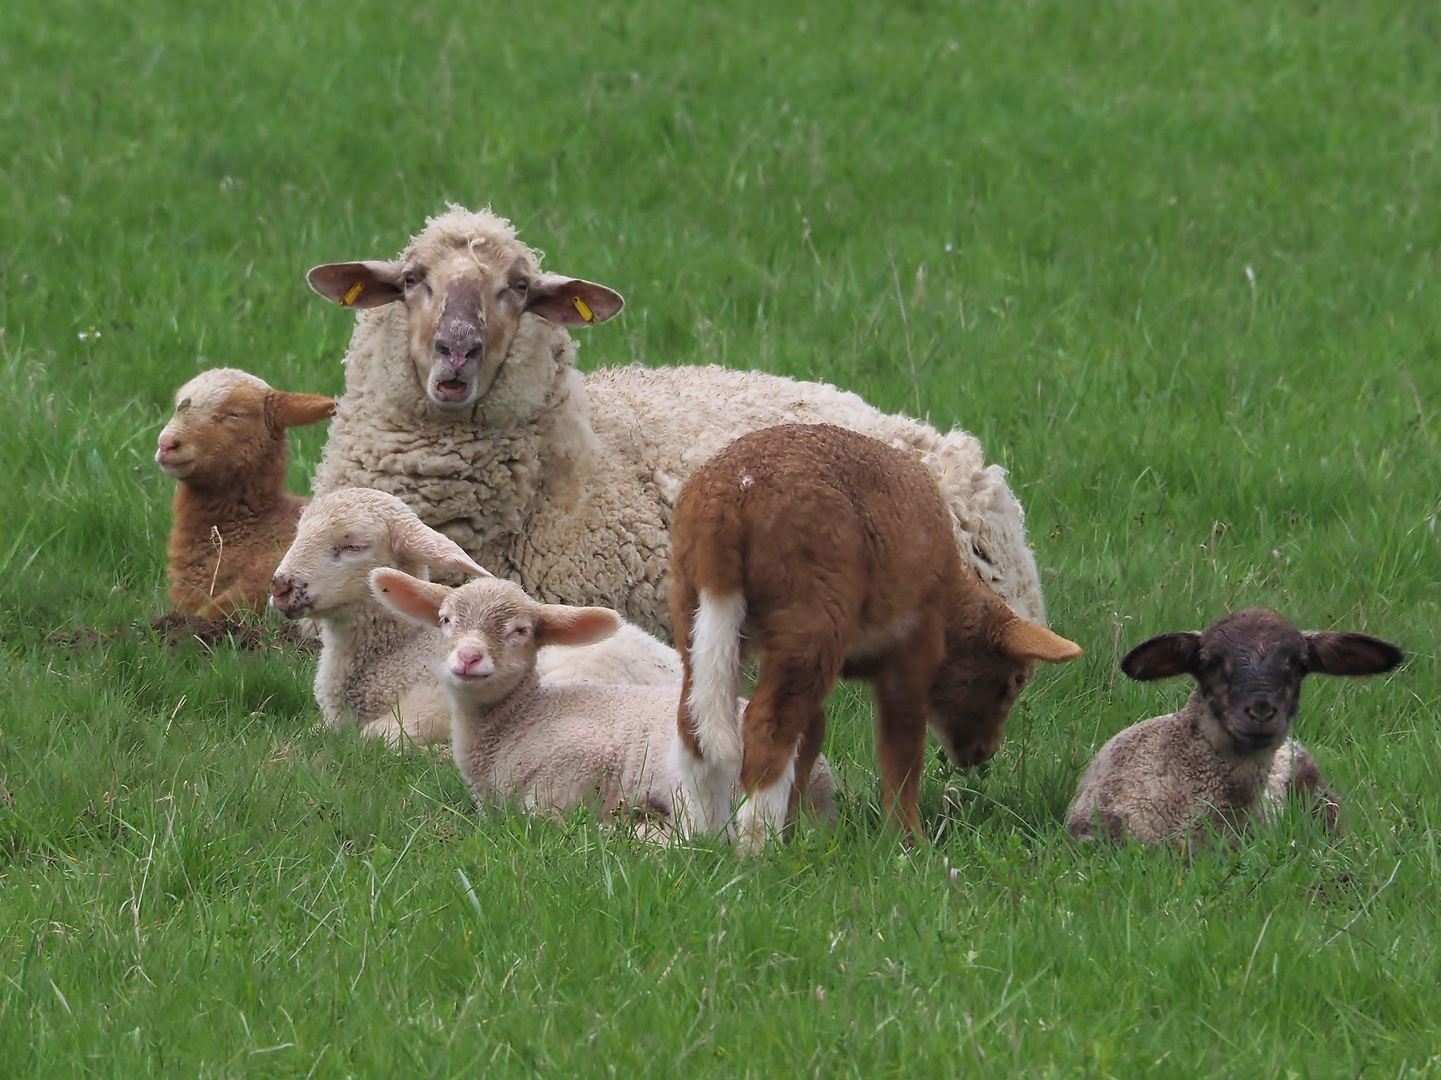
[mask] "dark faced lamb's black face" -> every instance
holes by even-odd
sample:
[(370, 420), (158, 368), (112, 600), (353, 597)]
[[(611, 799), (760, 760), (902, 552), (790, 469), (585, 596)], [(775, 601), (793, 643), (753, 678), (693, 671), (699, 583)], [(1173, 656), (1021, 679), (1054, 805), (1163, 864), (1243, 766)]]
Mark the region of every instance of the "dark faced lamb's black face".
[(1262, 750), (1277, 747), (1287, 738), (1299, 705), (1301, 683), (1307, 674), (1366, 675), (1392, 670), (1404, 657), (1397, 646), (1365, 634), (1300, 631), (1276, 612), (1252, 608), (1226, 617), (1205, 631), (1160, 635), (1132, 649), (1120, 663), (1124, 674), (1142, 681), (1191, 674), (1207, 707), (1241, 750)]

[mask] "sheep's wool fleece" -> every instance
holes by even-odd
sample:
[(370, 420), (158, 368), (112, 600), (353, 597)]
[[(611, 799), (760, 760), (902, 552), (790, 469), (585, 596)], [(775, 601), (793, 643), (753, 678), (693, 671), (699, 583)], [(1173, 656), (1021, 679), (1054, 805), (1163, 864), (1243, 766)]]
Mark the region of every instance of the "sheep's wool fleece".
[(1101, 748), (1084, 773), (1067, 817), (1071, 835), (1087, 838), (1098, 829), (1116, 839), (1128, 837), (1144, 844), (1179, 841), (1212, 828), (1231, 832), (1251, 820), (1268, 825), (1286, 799), (1299, 768), (1314, 768), (1314, 760), (1302, 744), (1291, 738), (1274, 750), (1228, 756), (1218, 752), (1202, 732), (1192, 705), (1185, 710), (1140, 722), (1118, 733)]
[[(583, 378), (574, 368), (575, 344), (566, 329), (525, 312), (507, 356), (489, 392), (467, 410), (444, 410), (430, 402), (408, 345), (406, 308), (398, 303), (360, 312), (345, 362), (347, 382), (313, 486), (316, 495), (352, 486), (379, 488), (403, 499), (428, 524), (453, 537), (476, 561), (544, 602), (609, 605), (644, 628), (670, 630), (666, 598), (670, 517), (676, 495), (692, 471), (740, 434), (777, 424), (823, 422), (846, 427), (916, 453), (935, 476), (953, 516), (956, 539), (963, 558), (1019, 615), (1042, 623), (1046, 617), (1034, 557), (1026, 542), (1023, 512), (998, 465), (986, 466), (979, 441), (959, 429), (944, 435), (923, 422), (879, 412), (856, 395), (828, 385), (713, 366), (604, 369)], [(463, 235), (479, 238), (472, 250), (507, 252), (520, 245), (507, 223), (493, 215), (454, 209), (429, 223), (408, 250)]]

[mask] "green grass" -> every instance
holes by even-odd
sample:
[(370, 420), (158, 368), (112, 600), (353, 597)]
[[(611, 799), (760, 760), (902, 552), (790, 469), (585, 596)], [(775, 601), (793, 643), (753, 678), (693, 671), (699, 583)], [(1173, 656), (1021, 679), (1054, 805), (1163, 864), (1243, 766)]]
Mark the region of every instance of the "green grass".
[[(1072, 3), (385, 5), (367, 0), (209, 5), (13, 0), (0, 7), (0, 443), (0, 1069), (6, 1076), (1015, 1075), (1441, 1076), (1441, 749), (1436, 641), (1441, 629), (1441, 284), (1440, 12), (1426, 3)], [(448, 199), (495, 206), (559, 270), (609, 283), (628, 298), (622, 318), (583, 334), (582, 364), (719, 362), (829, 380), (885, 406), (972, 429), (1010, 473), (1027, 510), (1054, 625), (1088, 653), (1027, 689), (998, 759), (977, 775), (928, 768), (922, 805), (934, 842), (908, 854), (879, 823), (866, 698), (850, 687), (836, 695), (829, 749), (843, 780), (844, 824), (742, 862), (725, 849), (646, 850), (582, 817), (558, 825), (477, 810), (450, 763), (314, 731), (310, 656), (164, 647), (145, 627), (161, 610), (170, 485), (149, 460), (174, 389), (203, 366), (240, 365), (285, 388), (338, 393), (351, 319), (308, 293), (303, 270), (326, 260), (388, 257)], [(1309, 626), (1368, 630), (1404, 644), (1408, 664), (1386, 679), (1309, 683), (1298, 729), (1345, 797), (1349, 832), (1333, 845), (1297, 816), (1245, 846), (1181, 859), (1150, 851), (1070, 848), (1060, 818), (1090, 750), (1126, 724), (1176, 705), (1186, 688), (1128, 684), (1115, 662), (1130, 644), (1259, 603)], [(303, 491), (324, 432), (299, 430), (291, 482)], [(86, 626), (114, 632), (96, 645), (61, 641)]]

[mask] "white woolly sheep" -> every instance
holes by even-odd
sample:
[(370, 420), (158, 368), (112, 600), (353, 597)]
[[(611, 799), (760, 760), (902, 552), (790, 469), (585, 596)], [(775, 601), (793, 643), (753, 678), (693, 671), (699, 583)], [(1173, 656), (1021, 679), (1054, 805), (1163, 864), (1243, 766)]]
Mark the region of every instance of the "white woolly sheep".
[[(670, 754), (679, 687), (623, 686), (595, 682), (547, 683), (536, 670), (537, 649), (552, 646), (581, 646), (600, 642), (622, 624), (619, 615), (609, 609), (538, 604), (513, 583), (496, 578), (477, 579), (455, 589), (388, 569), (377, 569), (369, 577), (376, 598), (397, 613), (439, 633), (440, 678), (452, 707), (453, 757), (479, 802), (515, 801), (531, 811), (565, 811), (593, 802), (607, 815), (633, 810), (655, 817), (663, 827), (673, 823), (678, 781)], [(834, 782), (822, 758), (812, 774), (808, 812), (823, 824), (835, 822)]]
[[(842, 675), (871, 681), (878, 704), (877, 739), (883, 809), (915, 837), (920, 831), (917, 801), (928, 723), (954, 764), (967, 767), (988, 760), (997, 750), (1012, 703), (1039, 661), (1058, 663), (1081, 656), (1079, 646), (1012, 612), (958, 557), (945, 504), (930, 473), (910, 454), (855, 432), (829, 425), (783, 425), (742, 436), (692, 475), (679, 496), (672, 525), (671, 615), (686, 670), (678, 712), (678, 756), (688, 826), (710, 832), (730, 819), (732, 791), (749, 794), (737, 817), (740, 847), (753, 851), (783, 826), (793, 805), (793, 780), (807, 775), (825, 736), (824, 700)], [(759, 654), (759, 679), (742, 721), (736, 707), (746, 648)]]
[(294, 535), (297, 520), (308, 499), (285, 492), (284, 484), (289, 448), (287, 428), (321, 421), (334, 414), (335, 400), (322, 395), (277, 391), (255, 376), (236, 369), (222, 368), (203, 372), (179, 388), (174, 415), (160, 433), (155, 458), (163, 472), (179, 481), (172, 504), (172, 526), (167, 549), (171, 602), (179, 612), (211, 616), (263, 610), (275, 566)]
[[(363, 734), (397, 743), (404, 737), (421, 743), (449, 738), (451, 713), (434, 677), (435, 633), (399, 618), (374, 600), (367, 582), (371, 569), (392, 566), (423, 577), (426, 569), (482, 575), (487, 573), (450, 539), (426, 526), (402, 501), (386, 493), (367, 489), (346, 489), (317, 497), (303, 515), (293, 544), (275, 571), (270, 604), (288, 618), (314, 617), (321, 625), (322, 649), (315, 680), (315, 694), (327, 726), (363, 724)], [(538, 666), (547, 682), (583, 680), (679, 686), (681, 662), (674, 650), (627, 623), (613, 637), (588, 648), (542, 649)]]
[(479, 561), (544, 601), (612, 606), (646, 629), (666, 629), (667, 530), (675, 497), (689, 473), (741, 433), (784, 422), (829, 422), (877, 437), (918, 457), (940, 485), (961, 558), (1020, 615), (1043, 622), (1044, 610), (1034, 558), (1026, 542), (1023, 514), (999, 466), (986, 466), (979, 443), (962, 430), (943, 435), (923, 422), (882, 413), (855, 395), (826, 385), (716, 367), (612, 368), (583, 378), (574, 368), (575, 345), (566, 328), (609, 319), (622, 308), (621, 296), (601, 285), (540, 271), (538, 255), (519, 240), (508, 221), (454, 207), (430, 221), (396, 260), (331, 264), (313, 268), (308, 281), (322, 296), (361, 310), (345, 360), (347, 387), (313, 484), (317, 494), (353, 486), (378, 488), (398, 495)]
[(1122, 731), (1104, 745), (1085, 771), (1068, 815), (1068, 831), (1078, 839), (1131, 837), (1143, 844), (1188, 843), (1213, 831), (1236, 832), (1249, 821), (1269, 822), (1282, 801), (1293, 796), (1307, 801), (1329, 830), (1338, 827), (1339, 807), (1308, 750), (1288, 736), (1297, 712), (1302, 681), (1307, 674), (1368, 675), (1389, 671), (1404, 659), (1398, 646), (1360, 633), (1301, 632), (1274, 611), (1253, 609), (1231, 614), (1203, 632), (1164, 634), (1142, 643), (1124, 656), (1120, 667), (1131, 679), (1150, 680), (1188, 674), (1198, 686), (1180, 712), (1143, 721)]

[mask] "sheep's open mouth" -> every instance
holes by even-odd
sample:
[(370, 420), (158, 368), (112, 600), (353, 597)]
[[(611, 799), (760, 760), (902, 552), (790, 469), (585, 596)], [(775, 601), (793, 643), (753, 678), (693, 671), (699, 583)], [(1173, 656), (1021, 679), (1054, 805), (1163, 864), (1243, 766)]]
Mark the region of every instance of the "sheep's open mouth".
[(468, 381), (460, 379), (445, 379), (432, 382), (433, 395), (438, 401), (450, 403), (463, 401), (470, 395), (471, 385)]

